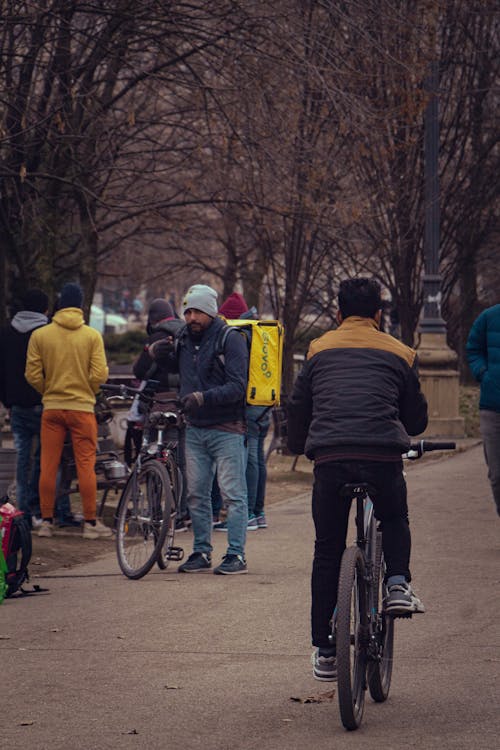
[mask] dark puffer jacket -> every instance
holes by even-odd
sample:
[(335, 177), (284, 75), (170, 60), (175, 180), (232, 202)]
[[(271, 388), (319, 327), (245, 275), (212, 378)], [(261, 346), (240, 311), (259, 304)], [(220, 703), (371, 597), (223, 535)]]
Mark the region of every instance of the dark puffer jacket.
[(479, 409), (500, 412), (500, 303), (483, 311), (475, 321), (470, 331), (466, 347), (466, 353), (470, 369), (476, 380), (480, 382), (480, 400)]
[(427, 427), (427, 404), (419, 384), (416, 353), (393, 337), (381, 332), (373, 319), (352, 316), (343, 321), (337, 330), (330, 331), (312, 342), (309, 349), (307, 361), (297, 379), (288, 407), (288, 444), (291, 451), (299, 454), (305, 452), (308, 458), (314, 459), (333, 454), (338, 458), (352, 458), (361, 457), (376, 460), (380, 457), (399, 456), (410, 447), (409, 435), (418, 435)]
[(201, 341), (196, 341), (191, 337), (187, 326), (179, 333), (175, 360), (171, 355), (169, 366), (178, 370), (180, 378), (180, 394), (181, 398), (193, 392), (203, 392), (204, 404), (188, 421), (193, 425), (199, 427), (206, 427), (245, 419), (245, 400), (248, 366), (248, 349), (244, 338), (236, 331), (227, 336), (224, 348), (224, 362), (222, 363), (218, 354), (218, 345), (221, 331), (225, 324), (220, 318), (215, 318), (210, 326), (204, 331)]

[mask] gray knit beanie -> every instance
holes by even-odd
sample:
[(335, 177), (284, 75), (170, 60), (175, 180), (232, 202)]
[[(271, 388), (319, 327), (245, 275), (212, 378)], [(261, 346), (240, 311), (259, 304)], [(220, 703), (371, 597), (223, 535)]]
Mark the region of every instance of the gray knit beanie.
[(213, 318), (217, 316), (218, 312), (217, 297), (217, 292), (212, 288), (206, 285), (198, 284), (190, 287), (186, 293), (182, 301), (182, 309), (183, 315), (189, 309), (195, 309), (203, 312)]

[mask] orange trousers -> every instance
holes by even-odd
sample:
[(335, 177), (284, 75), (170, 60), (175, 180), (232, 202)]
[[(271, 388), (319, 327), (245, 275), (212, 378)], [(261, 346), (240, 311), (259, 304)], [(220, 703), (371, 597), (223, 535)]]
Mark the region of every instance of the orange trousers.
[(84, 520), (94, 520), (96, 516), (97, 484), (95, 469), (98, 430), (94, 413), (72, 410), (48, 409), (43, 411), (41, 423), (41, 452), (39, 489), (41, 514), (42, 518), (52, 518), (54, 512), (57, 475), (67, 430), (70, 434), (77, 471), (79, 489), (82, 501)]

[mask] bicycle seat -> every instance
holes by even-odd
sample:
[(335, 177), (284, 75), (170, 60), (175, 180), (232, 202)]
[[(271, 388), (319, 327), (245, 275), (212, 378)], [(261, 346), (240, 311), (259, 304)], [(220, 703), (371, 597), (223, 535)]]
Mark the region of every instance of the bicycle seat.
[(376, 492), (376, 490), (372, 485), (362, 482), (364, 483), (348, 483), (342, 486), (340, 493), (341, 497), (353, 499), (359, 497), (363, 498), (367, 495), (373, 496)]

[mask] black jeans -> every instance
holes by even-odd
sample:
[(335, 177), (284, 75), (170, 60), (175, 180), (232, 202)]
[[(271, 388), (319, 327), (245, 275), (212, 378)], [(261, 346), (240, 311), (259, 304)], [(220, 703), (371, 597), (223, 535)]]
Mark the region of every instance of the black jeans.
[(381, 522), (384, 555), (387, 568), (387, 578), (394, 575), (404, 575), (407, 581), (411, 580), (409, 566), (411, 543), (408, 514), (406, 483), (402, 472), (402, 462), (333, 461), (315, 466), (312, 502), (312, 511), (316, 535), (311, 585), (312, 595), (311, 620), (313, 645), (323, 648), (329, 647), (330, 622), (337, 602), (338, 580), (342, 555), (345, 549), (349, 514), (351, 501), (340, 496), (341, 487), (346, 483), (369, 482), (377, 491), (373, 498), (375, 517)]

